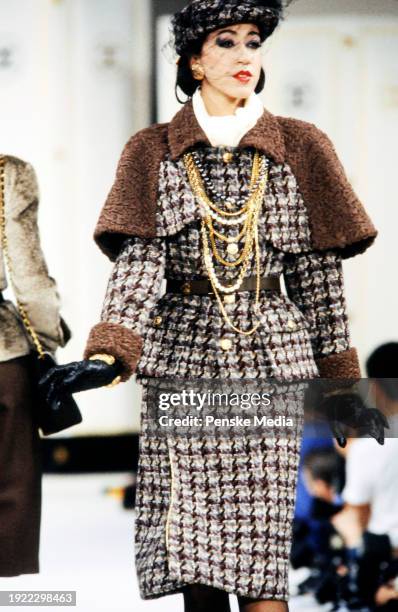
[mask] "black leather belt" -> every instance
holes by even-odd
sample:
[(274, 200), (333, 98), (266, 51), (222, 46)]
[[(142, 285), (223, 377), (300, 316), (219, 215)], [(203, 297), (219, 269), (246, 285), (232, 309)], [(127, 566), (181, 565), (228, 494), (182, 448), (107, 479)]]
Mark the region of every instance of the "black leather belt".
[[(186, 280), (167, 279), (166, 292), (177, 293), (182, 293), (186, 295), (195, 294), (201, 295), (214, 293), (210, 281), (207, 279), (200, 279), (185, 281)], [(260, 289), (266, 289), (276, 291), (280, 293), (283, 291), (281, 289), (280, 276), (268, 276), (260, 279)], [(242, 283), (237, 291), (255, 291), (256, 289), (257, 277), (253, 275), (244, 279)]]
[(0, 294), (0, 303), (4, 302), (5, 301), (3, 296), (1, 291)]

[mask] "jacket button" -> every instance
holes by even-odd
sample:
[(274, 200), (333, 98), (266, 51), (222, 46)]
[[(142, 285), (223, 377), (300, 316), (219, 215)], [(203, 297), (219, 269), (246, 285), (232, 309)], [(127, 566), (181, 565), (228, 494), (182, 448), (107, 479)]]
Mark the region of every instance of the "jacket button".
[(288, 320), (287, 324), (289, 328), (294, 329), (296, 329), (297, 326), (294, 320)]
[(233, 157), (233, 153), (228, 151), (223, 154), (223, 161), (226, 163), (230, 163), (232, 161)]
[(228, 350), (232, 347), (232, 343), (231, 339), (227, 338), (221, 338), (220, 343), (221, 348), (224, 350)]
[(154, 319), (154, 325), (157, 326), (161, 325), (162, 321), (162, 317), (160, 316), (156, 316)]
[(227, 249), (227, 253), (231, 255), (236, 255), (239, 251), (239, 246), (236, 242), (232, 242), (228, 244)]
[(63, 465), (67, 464), (70, 458), (70, 453), (68, 449), (65, 445), (58, 445), (53, 451), (52, 457), (55, 463), (59, 465)]
[(236, 298), (234, 293), (232, 293), (224, 295), (224, 304), (231, 304), (235, 303)]
[(191, 284), (188, 282), (187, 282), (182, 285), (182, 290), (184, 294), (190, 294), (191, 292)]

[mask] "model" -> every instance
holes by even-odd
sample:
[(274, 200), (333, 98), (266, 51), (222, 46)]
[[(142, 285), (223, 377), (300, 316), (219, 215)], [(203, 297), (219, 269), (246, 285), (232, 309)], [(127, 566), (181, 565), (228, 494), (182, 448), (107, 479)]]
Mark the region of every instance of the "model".
[[(56, 368), (45, 381), (51, 396), (126, 381), (134, 373), (143, 390), (136, 523), (136, 564), (141, 595), (144, 600), (182, 591), (186, 610), (229, 610), (228, 593), (237, 594), (242, 611), (286, 610), (289, 597), (288, 574), (300, 437), (158, 437), (147, 433), (147, 378), (275, 378), (288, 381), (316, 378), (360, 378), (357, 350), (351, 346), (343, 285), (342, 260), (366, 251), (378, 234), (350, 185), (329, 138), (313, 124), (272, 114), (264, 107), (258, 95), (264, 85), (261, 43), (272, 34), (283, 14), (281, 2), (195, 0), (173, 17), (174, 45), (179, 56), (177, 84), (189, 99), (169, 123), (154, 124), (131, 137), (120, 158), (115, 181), (95, 229), (95, 241), (114, 264), (100, 320), (90, 332), (84, 360)], [(280, 278), (283, 273), (289, 296), (281, 291)], [(160, 298), (162, 279), (167, 278), (166, 293)]]
[(7, 270), (8, 280), (15, 290), (15, 298), (29, 314), (30, 319), (45, 350), (54, 353), (59, 346), (65, 346), (70, 337), (70, 331), (59, 314), (60, 302), (56, 284), (49, 274), (41, 247), (37, 221), (39, 200), (38, 184), (33, 167), (21, 159), (8, 155), (0, 155), (0, 430), (0, 577), (39, 573), (39, 545), (41, 510), (41, 460), (40, 437), (35, 418), (35, 402), (32, 397), (32, 376), (31, 343), (16, 305), (1, 293), (7, 288)]

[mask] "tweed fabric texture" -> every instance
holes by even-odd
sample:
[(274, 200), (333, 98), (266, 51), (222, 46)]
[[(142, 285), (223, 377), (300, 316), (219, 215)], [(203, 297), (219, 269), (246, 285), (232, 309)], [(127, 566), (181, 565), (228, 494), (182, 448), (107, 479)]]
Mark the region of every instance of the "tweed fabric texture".
[(101, 315), (101, 319), (111, 323), (115, 323), (136, 329), (141, 333), (145, 328), (145, 324), (149, 317), (150, 312), (156, 304), (161, 287), (161, 282), (165, 274), (166, 260), (166, 252), (164, 240), (160, 239), (151, 240), (139, 239), (140, 240), (128, 239), (118, 258), (117, 262), (110, 277)]
[[(355, 364), (356, 353), (351, 351), (343, 288), (342, 257), (338, 250), (314, 250), (308, 212), (295, 176), (289, 164), (269, 157), (269, 179), (259, 220), (260, 267), (262, 275), (284, 275), (287, 294), (264, 290), (260, 291), (260, 328), (250, 336), (236, 334), (224, 321), (213, 295), (162, 294), (162, 283), (166, 277), (187, 280), (207, 276), (203, 265), (200, 229), (203, 212), (193, 198), (182, 159), (167, 154), (159, 166), (155, 236), (132, 236), (124, 239), (109, 281), (101, 317), (103, 325), (120, 326), (143, 340), (141, 357), (134, 355), (129, 366), (142, 386), (141, 434), (137, 489), (135, 548), (137, 574), (142, 598), (148, 599), (179, 591), (185, 584), (208, 584), (235, 594), (283, 600), (289, 599), (288, 572), (301, 428), (299, 418), (296, 435), (248, 437), (157, 437), (148, 432), (147, 377), (179, 378), (262, 379), (276, 378), (281, 381), (298, 381), (320, 376), (316, 359), (348, 354)], [(247, 196), (253, 158), (253, 148), (214, 147), (204, 146), (197, 148), (205, 174), (220, 197), (219, 206), (228, 211), (227, 202), (237, 205), (237, 198)], [(253, 292), (236, 292), (236, 302), (225, 307), (234, 324), (248, 330), (257, 320), (252, 310)], [(236, 278), (236, 269), (225, 268), (216, 263), (214, 267), (224, 282)], [(112, 333), (102, 337), (104, 352), (118, 350)], [(231, 338), (233, 347), (226, 351), (220, 347), (220, 338)], [(229, 259), (224, 243), (215, 238), (222, 257)], [(253, 257), (245, 275), (256, 273)], [(225, 163), (224, 152), (233, 152), (232, 161)], [(236, 235), (236, 227), (228, 226), (228, 236)]]
[(121, 375), (123, 381), (127, 380), (134, 372), (141, 355), (145, 328), (151, 312), (158, 300), (162, 280), (165, 272), (166, 254), (164, 239), (127, 239), (118, 257), (109, 280), (101, 315), (101, 322), (91, 329), (84, 355), (85, 359), (96, 353), (109, 352), (109, 336), (113, 339), (111, 353), (125, 366)]
[(289, 296), (298, 307), (304, 315), (309, 326), (314, 354), (318, 357), (322, 357), (348, 350), (350, 345), (350, 338), (343, 282), (343, 274), (341, 258), (333, 252), (301, 254), (292, 258), (286, 258), (284, 270), (284, 276)]
[(356, 366), (357, 358), (356, 352), (354, 348), (351, 348), (346, 351), (329, 355), (328, 357), (324, 357), (317, 360), (317, 364), (320, 377), (327, 379), (340, 379), (338, 378), (349, 379), (357, 380), (361, 377)]
[(295, 391), (294, 411), (296, 423), (289, 436), (212, 436), (195, 437), (147, 435), (147, 391), (148, 379), (142, 378), (142, 400), (140, 450), (136, 499), (135, 543), (136, 565), (140, 594), (144, 600), (178, 592), (187, 584), (206, 584), (237, 595), (287, 601), (289, 597), (288, 577), (296, 487), (303, 421), (302, 416), (303, 391)]
[[(377, 235), (377, 231), (349, 182), (339, 158), (329, 137), (313, 124), (292, 118), (277, 116), (265, 110), (253, 128), (248, 131), (238, 144), (237, 150), (253, 147), (266, 154), (276, 163), (287, 163), (291, 167), (307, 210), (313, 250), (337, 249), (344, 259), (363, 252), (373, 243)], [(187, 150), (210, 145), (207, 136), (197, 122), (191, 100), (180, 109), (169, 123), (155, 124), (138, 132), (127, 143), (122, 153), (118, 166), (115, 180), (101, 213), (94, 234), (97, 244), (113, 262), (116, 258), (127, 236), (156, 237), (156, 214), (158, 206), (159, 167), (169, 153), (174, 162)]]
[(172, 26), (174, 38), (174, 45), (177, 53), (181, 55), (191, 42), (205, 37), (207, 33), (227, 25), (235, 23), (258, 23), (262, 40), (271, 35), (278, 24), (279, 20), (283, 16), (282, 5), (279, 0), (271, 0), (267, 2), (258, 2), (254, 0), (246, 0), (242, 2), (219, 0), (194, 0), (172, 17)]

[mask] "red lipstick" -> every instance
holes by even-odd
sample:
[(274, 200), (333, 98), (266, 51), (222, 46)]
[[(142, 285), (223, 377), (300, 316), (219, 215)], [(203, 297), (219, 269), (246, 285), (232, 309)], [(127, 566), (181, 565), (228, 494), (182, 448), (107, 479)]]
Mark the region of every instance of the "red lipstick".
[(238, 80), (243, 83), (248, 83), (250, 80), (252, 76), (251, 72), (250, 71), (242, 70), (244, 71), (240, 71), (234, 75), (232, 76)]

